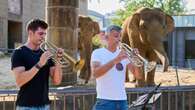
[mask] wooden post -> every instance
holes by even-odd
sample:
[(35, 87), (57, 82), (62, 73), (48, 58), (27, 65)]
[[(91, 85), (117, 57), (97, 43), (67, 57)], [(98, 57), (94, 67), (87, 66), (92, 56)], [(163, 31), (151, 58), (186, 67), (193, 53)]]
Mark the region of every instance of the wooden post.
[[(67, 54), (68, 53), (71, 56), (76, 59), (77, 55), (78, 29), (77, 31), (78, 23), (78, 12), (79, 0), (46, 0), (46, 20), (49, 25), (47, 37), (47, 41), (49, 41), (59, 47), (63, 48)], [(66, 86), (64, 85), (75, 84), (77, 81), (77, 74), (73, 72), (73, 69), (72, 64), (71, 66), (65, 67), (63, 69), (63, 77), (61, 85)]]

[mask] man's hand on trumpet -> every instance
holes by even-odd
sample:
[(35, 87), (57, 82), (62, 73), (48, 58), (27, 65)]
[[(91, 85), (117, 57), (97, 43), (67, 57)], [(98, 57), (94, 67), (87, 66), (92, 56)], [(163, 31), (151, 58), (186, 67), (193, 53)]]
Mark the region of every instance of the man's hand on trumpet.
[(123, 50), (121, 50), (121, 51), (117, 57), (115, 59), (115, 64), (120, 63), (120, 61), (128, 57), (125, 51)]
[[(52, 59), (50, 58), (55, 57), (56, 60), (60, 62), (62, 59), (64, 51), (65, 50), (61, 48), (57, 48), (56, 54), (55, 55), (49, 50), (46, 51), (42, 54), (38, 63), (40, 67), (44, 66), (48, 60), (48, 59)], [(56, 61), (55, 63), (57, 63)]]
[(38, 63), (39, 66), (42, 67), (45, 65), (48, 60), (49, 59), (54, 55), (49, 51), (48, 50), (46, 51), (42, 54)]
[(129, 54), (130, 59), (138, 59), (139, 52), (137, 48), (132, 48), (131, 53), (132, 54)]
[(128, 58), (128, 57), (125, 51), (123, 50), (121, 50), (121, 51), (117, 57), (115, 58), (114, 62), (116, 65), (116, 69), (119, 71), (123, 70), (123, 65), (121, 64), (121, 60), (126, 59), (124, 58)]
[[(115, 60), (115, 64), (119, 63), (120, 61), (126, 58), (128, 58), (128, 55), (126, 51), (122, 49), (118, 56), (117, 56)], [(132, 51), (133, 54), (138, 55), (139, 53), (138, 49), (137, 48), (133, 48)]]
[(59, 62), (62, 61), (63, 53), (64, 53), (64, 49), (60, 48), (57, 48), (56, 54), (56, 58)]
[(139, 50), (137, 48), (133, 48), (132, 51), (135, 55), (138, 55), (139, 54)]

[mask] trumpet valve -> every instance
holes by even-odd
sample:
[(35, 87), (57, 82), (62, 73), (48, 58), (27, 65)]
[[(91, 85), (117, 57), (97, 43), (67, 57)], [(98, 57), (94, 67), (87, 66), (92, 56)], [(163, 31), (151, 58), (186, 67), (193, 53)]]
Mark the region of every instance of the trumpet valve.
[(144, 65), (144, 62), (140, 60), (137, 56), (133, 56), (132, 58), (131, 56), (131, 61), (135, 66), (140, 67)]

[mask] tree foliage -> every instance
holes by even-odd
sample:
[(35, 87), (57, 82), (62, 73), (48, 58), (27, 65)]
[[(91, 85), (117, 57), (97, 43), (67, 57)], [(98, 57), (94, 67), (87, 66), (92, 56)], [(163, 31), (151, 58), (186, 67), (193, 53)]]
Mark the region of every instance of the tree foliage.
[(133, 14), (133, 12), (139, 8), (144, 7), (152, 8), (156, 7), (154, 8), (159, 8), (163, 10), (165, 12), (170, 15), (176, 15), (183, 14), (185, 12), (185, 8), (183, 4), (182, 0), (122, 0), (120, 1), (124, 3), (124, 9), (120, 9), (116, 11), (116, 13), (117, 17), (113, 18), (112, 21), (113, 23), (118, 25), (122, 25), (122, 21), (123, 21), (129, 16)]

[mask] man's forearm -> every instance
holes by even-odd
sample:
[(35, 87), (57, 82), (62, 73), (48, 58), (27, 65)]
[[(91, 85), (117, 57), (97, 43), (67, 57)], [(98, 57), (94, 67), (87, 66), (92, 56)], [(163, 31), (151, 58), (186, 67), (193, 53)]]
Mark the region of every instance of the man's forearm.
[(16, 82), (17, 86), (21, 87), (28, 82), (36, 75), (39, 70), (40, 69), (37, 69), (34, 65), (30, 70), (19, 73), (16, 74)]
[(112, 68), (115, 64), (115, 60), (114, 59), (109, 62), (96, 68), (94, 68), (93, 73), (95, 78), (97, 78), (103, 75)]
[(56, 64), (54, 68), (54, 72), (52, 76), (52, 78), (54, 85), (59, 85), (61, 83), (62, 79), (62, 68), (60, 64)]

